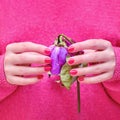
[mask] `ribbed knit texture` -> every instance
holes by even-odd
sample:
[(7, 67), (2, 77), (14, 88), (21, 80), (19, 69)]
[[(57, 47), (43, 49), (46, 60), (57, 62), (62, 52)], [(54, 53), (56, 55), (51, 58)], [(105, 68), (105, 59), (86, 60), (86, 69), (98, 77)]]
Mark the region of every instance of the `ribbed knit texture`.
[[(120, 7), (120, 0), (56, 0), (0, 0), (0, 74), (0, 120), (118, 120), (120, 117), (120, 71)], [(77, 105), (76, 84), (73, 84), (70, 90), (67, 90), (63, 87), (56, 83), (54, 78), (48, 78), (47, 75), (39, 82), (33, 85), (21, 86), (10, 85), (6, 80), (4, 72), (4, 56), (7, 43), (8, 44), (16, 42), (29, 41), (48, 46), (52, 44), (56, 37), (62, 33), (72, 38), (77, 42), (86, 40), (87, 39), (98, 38), (105, 39), (111, 42), (114, 47), (116, 58), (116, 66), (114, 75), (111, 80), (109, 80), (103, 83), (86, 85), (86, 84), (81, 85), (81, 111), (79, 114), (77, 110)]]

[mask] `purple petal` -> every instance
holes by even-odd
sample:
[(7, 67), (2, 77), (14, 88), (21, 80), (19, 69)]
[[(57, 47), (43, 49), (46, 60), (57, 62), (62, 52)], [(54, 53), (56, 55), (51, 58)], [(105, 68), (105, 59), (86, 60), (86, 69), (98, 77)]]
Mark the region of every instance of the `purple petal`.
[(61, 68), (59, 64), (59, 59), (58, 58), (60, 50), (60, 47), (55, 46), (52, 51), (51, 53), (52, 67), (51, 72), (52, 74), (56, 74), (56, 75), (60, 73), (60, 68)]
[(64, 65), (66, 61), (66, 57), (68, 53), (65, 47), (60, 47), (59, 58), (58, 57), (59, 61), (59, 64), (62, 68), (62, 65)]

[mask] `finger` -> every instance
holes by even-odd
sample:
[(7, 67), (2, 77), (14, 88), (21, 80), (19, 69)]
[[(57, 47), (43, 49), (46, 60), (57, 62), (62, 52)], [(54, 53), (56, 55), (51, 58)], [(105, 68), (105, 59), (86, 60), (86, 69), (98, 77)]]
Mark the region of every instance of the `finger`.
[(13, 54), (12, 53), (11, 58), (13, 58), (15, 59), (11, 59), (10, 62), (10, 63), (15, 64), (30, 64), (35, 63), (46, 64), (50, 64), (51, 62), (51, 58), (47, 56), (40, 54), (32, 54), (28, 52), (24, 52), (26, 53), (17, 54)]
[(6, 47), (6, 51), (11, 51), (15, 53), (30, 52), (37, 52), (45, 55), (49, 55), (50, 53), (50, 52), (49, 48), (43, 45), (30, 42), (22, 42), (18, 43), (14, 43), (10, 44)]
[(102, 82), (108, 80), (112, 78), (113, 74), (113, 72), (109, 71), (111, 72), (104, 73), (96, 76), (88, 77), (83, 77), (85, 78), (81, 81), (82, 80), (78, 78), (78, 81), (80, 81), (80, 83), (90, 84)]
[(10, 76), (8, 80), (9, 83), (17, 85), (26, 85), (33, 84), (39, 81), (39, 78), (36, 77), (26, 78), (18, 76)]
[(68, 51), (71, 52), (76, 52), (87, 49), (98, 50), (104, 50), (108, 47), (111, 46), (111, 43), (108, 41), (101, 39), (91, 39), (81, 42), (75, 43), (68, 47)]
[(50, 66), (40, 67), (32, 67), (18, 66), (19, 67), (15, 66), (13, 67), (11, 67), (11, 74), (14, 75), (38, 75), (42, 74), (51, 70), (51, 67)]
[(94, 75), (104, 73), (110, 71), (112, 71), (114, 66), (115, 65), (111, 62), (106, 62), (108, 63), (103, 63), (90, 66), (81, 68), (72, 69), (70, 72), (71, 75), (74, 76), (82, 76), (85, 75), (83, 76), (88, 75)]
[(84, 54), (92, 53), (97, 52), (95, 50), (87, 49), (85, 51), (84, 49)]
[(89, 53), (81, 55), (79, 55), (69, 58), (67, 61), (69, 65), (74, 65), (82, 63), (86, 63), (97, 62), (105, 62), (111, 59), (112, 59), (113, 56), (108, 54), (107, 50), (105, 51), (99, 51), (101, 52), (98, 51), (93, 53)]

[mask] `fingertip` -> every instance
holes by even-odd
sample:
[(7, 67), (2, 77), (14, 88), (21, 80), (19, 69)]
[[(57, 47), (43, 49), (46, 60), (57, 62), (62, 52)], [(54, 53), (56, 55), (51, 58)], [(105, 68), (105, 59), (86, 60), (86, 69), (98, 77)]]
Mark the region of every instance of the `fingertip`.
[(84, 76), (79, 76), (78, 79), (79, 82), (84, 81)]
[(46, 55), (50, 55), (51, 53), (50, 49), (48, 48), (47, 47), (44, 51), (44, 52)]
[(44, 70), (47, 72), (51, 70), (51, 66), (48, 66), (44, 67)]
[(47, 59), (46, 57), (44, 62), (48, 64), (52, 63), (51, 62), (51, 58), (48, 57)]
[(73, 58), (71, 58), (67, 60), (67, 62), (69, 65), (73, 65), (75, 61)]
[(70, 75), (73, 76), (77, 76), (75, 75), (79, 72), (77, 70), (73, 69), (71, 70), (70, 71)]
[(69, 46), (67, 49), (68, 52), (70, 53), (74, 52), (74, 47), (73, 46)]

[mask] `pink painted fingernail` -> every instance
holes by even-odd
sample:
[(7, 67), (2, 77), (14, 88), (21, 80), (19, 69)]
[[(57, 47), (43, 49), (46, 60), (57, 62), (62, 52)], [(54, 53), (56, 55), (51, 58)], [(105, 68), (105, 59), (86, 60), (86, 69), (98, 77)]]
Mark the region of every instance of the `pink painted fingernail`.
[(50, 71), (51, 69), (51, 67), (49, 66), (47, 66), (45, 67), (44, 68), (45, 71)]
[(72, 58), (71, 57), (69, 61), (68, 59), (68, 63), (70, 64), (73, 64), (74, 63), (74, 59)]
[(84, 76), (80, 76), (79, 78), (78, 76), (78, 81), (84, 81)]
[(44, 52), (46, 53), (44, 54), (50, 55), (51, 52), (47, 47)]
[(68, 52), (73, 52), (74, 51), (74, 47), (70, 46), (72, 47), (70, 47), (66, 50), (68, 50)]
[(50, 64), (51, 63), (51, 59), (50, 58), (46, 58), (45, 60), (45, 64), (46, 63)]
[(71, 70), (70, 73), (72, 75), (76, 75), (77, 74), (77, 70)]

